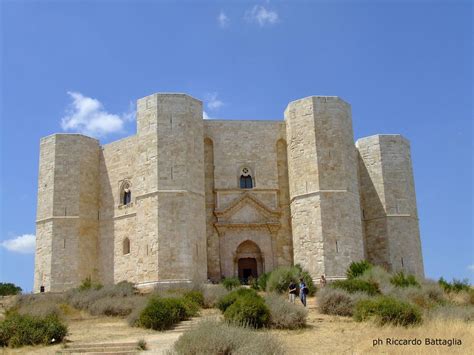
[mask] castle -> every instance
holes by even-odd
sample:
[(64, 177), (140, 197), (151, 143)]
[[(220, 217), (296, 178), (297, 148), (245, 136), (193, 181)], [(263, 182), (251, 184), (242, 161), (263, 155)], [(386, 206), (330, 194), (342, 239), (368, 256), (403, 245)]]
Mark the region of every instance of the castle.
[(403, 271), (420, 276), (424, 274), (409, 141), (399, 135), (377, 135), (360, 139), (354, 144), (350, 105), (337, 97), (313, 96), (290, 102), (281, 121), (203, 120), (202, 102), (184, 94), (154, 94), (137, 100), (137, 134), (102, 146), (97, 140), (80, 134), (55, 134), (41, 139), (36, 230), (35, 291), (60, 291), (74, 287), (87, 277), (107, 285), (127, 280), (143, 287), (159, 284), (199, 282), (233, 276), (243, 278), (256, 277), (277, 267), (299, 264), (316, 280), (324, 273), (329, 280), (344, 277), (346, 268), (353, 261), (365, 259), (394, 271)]

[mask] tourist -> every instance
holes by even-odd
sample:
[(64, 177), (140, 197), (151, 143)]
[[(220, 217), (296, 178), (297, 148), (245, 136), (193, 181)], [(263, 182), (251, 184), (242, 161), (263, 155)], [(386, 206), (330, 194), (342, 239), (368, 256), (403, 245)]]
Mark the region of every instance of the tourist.
[(327, 282), (325, 277), (326, 276), (322, 275), (321, 274), (320, 283), (321, 288), (324, 288), (325, 287)]
[(300, 292), (300, 299), (305, 308), (306, 306), (306, 296), (308, 293), (308, 289), (303, 279), (304, 278), (300, 278), (300, 286), (299, 284)]
[(295, 303), (295, 299), (297, 294), (297, 286), (295, 282), (293, 281), (291, 281), (289, 287), (289, 301), (294, 304)]

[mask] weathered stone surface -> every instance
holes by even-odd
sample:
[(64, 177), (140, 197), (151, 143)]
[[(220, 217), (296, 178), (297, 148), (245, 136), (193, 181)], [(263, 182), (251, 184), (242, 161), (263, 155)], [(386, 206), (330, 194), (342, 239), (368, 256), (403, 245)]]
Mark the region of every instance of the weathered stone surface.
[[(299, 263), (317, 280), (322, 273), (329, 278), (343, 277), (348, 264), (365, 256), (374, 262), (397, 270), (402, 269), (419, 274), (423, 273), (414, 187), (408, 143), (397, 136), (369, 137), (358, 141), (359, 160), (353, 139), (350, 106), (337, 97), (310, 97), (290, 103), (285, 113), (285, 121), (258, 121), (202, 120), (202, 102), (184, 94), (154, 94), (137, 100), (137, 134), (101, 147), (95, 139), (76, 134), (59, 134), (43, 138), (41, 142), (38, 187), (37, 236), (34, 290), (58, 291), (77, 286), (86, 276), (108, 285), (126, 280), (145, 287), (158, 283), (173, 285), (231, 276), (254, 276), (281, 266)], [(241, 175), (246, 184), (251, 183), (251, 188), (240, 188)]]
[(356, 144), (359, 154), (359, 170), (365, 237), (366, 250), (368, 259), (377, 264), (383, 265), (391, 271), (403, 271), (420, 276), (424, 275), (414, 183), (409, 142), (400, 135), (376, 135), (357, 140)]

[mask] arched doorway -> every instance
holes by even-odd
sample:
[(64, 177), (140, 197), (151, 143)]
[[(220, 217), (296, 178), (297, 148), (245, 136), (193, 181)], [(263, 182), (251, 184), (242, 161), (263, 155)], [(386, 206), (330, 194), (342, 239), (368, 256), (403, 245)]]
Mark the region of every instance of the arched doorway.
[(248, 283), (249, 278), (257, 278), (263, 271), (263, 259), (261, 251), (257, 244), (249, 240), (242, 242), (237, 248), (235, 262), (236, 260), (237, 274), (239, 278), (244, 284)]

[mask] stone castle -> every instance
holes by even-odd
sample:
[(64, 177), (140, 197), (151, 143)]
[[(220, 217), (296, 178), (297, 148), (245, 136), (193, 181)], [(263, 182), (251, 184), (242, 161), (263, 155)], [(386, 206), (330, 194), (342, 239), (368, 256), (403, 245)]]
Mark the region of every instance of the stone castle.
[(324, 273), (329, 280), (344, 277), (346, 268), (353, 261), (365, 259), (394, 271), (402, 270), (420, 276), (424, 274), (409, 141), (399, 135), (377, 135), (360, 139), (354, 144), (350, 105), (337, 97), (314, 96), (290, 102), (281, 121), (203, 120), (202, 102), (184, 94), (153, 94), (137, 101), (137, 134), (102, 146), (97, 140), (80, 134), (56, 134), (41, 139), (36, 230), (35, 291), (60, 291), (74, 287), (87, 277), (107, 285), (127, 280), (143, 287), (159, 284), (199, 282), (233, 276), (243, 278), (256, 277), (277, 267), (299, 264), (316, 280)]

